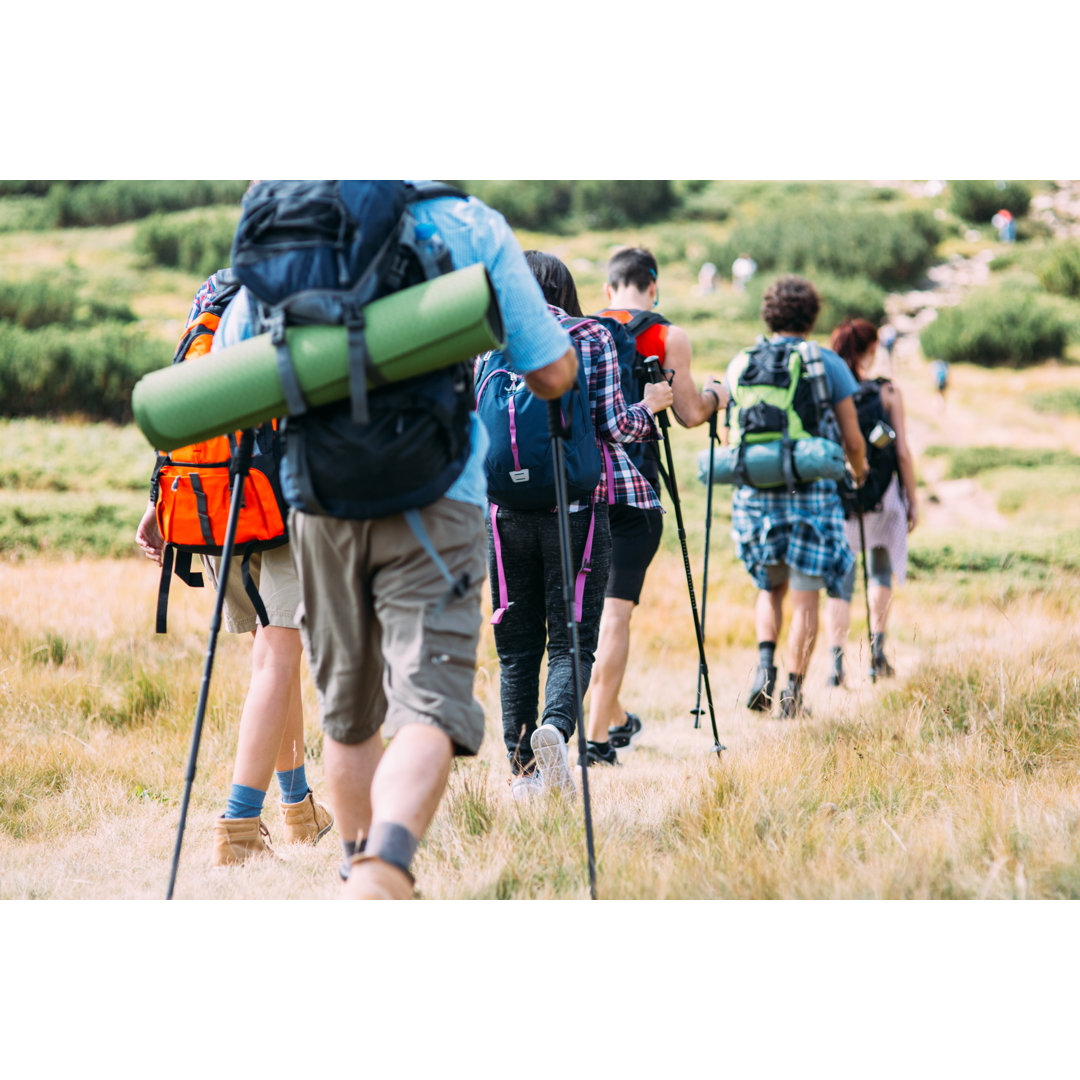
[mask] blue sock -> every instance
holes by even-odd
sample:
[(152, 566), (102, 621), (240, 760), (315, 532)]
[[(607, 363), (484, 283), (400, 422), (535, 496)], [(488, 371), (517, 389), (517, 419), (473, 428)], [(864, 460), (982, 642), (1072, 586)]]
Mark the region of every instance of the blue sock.
[(260, 816), (266, 793), (260, 790), (240, 784), (233, 784), (230, 791), (224, 816), (231, 819), (238, 818), (254, 818)]
[(306, 779), (305, 768), (303, 764), (297, 768), (289, 771), (278, 771), (276, 774), (280, 788), (282, 801), (289, 804), (302, 801), (306, 796), (309, 790)]

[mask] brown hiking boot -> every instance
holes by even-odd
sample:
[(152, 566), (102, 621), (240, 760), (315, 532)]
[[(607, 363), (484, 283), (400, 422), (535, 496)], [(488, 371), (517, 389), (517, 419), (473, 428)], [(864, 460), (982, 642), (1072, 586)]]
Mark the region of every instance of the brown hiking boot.
[(301, 802), (293, 804), (280, 803), (284, 825), (284, 843), (309, 843), (314, 844), (331, 829), (335, 820), (328, 809), (315, 801), (313, 792), (309, 790), (307, 795)]
[(363, 853), (353, 857), (351, 871), (342, 891), (343, 898), (359, 900), (411, 900), (414, 895), (414, 882), (412, 876), (374, 856)]
[(213, 847), (211, 865), (217, 867), (242, 864), (252, 858), (264, 855), (277, 858), (269, 844), (269, 833), (259, 817), (229, 819), (222, 816), (215, 820), (213, 828)]

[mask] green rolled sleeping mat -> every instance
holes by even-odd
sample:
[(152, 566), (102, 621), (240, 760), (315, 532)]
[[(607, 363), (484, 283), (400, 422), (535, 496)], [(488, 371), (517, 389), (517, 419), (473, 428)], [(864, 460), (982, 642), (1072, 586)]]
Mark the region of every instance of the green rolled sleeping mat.
[[(204, 357), (150, 373), (137, 382), (131, 400), (137, 426), (155, 449), (168, 451), (288, 414), (277, 368), (276, 351), (268, 334), (262, 334)], [(479, 262), (375, 301), (364, 308), (366, 342), (373, 363), (385, 379), (395, 382), (453, 364), (503, 344), (503, 326), (495, 294), (485, 267)], [(347, 330), (343, 326), (289, 327), (286, 337), (299, 383), (309, 406), (317, 407), (349, 396)]]

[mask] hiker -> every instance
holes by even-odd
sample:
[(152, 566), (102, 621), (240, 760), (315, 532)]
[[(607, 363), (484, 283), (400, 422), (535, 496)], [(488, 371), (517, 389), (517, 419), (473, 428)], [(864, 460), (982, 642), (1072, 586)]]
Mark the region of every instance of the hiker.
[[(793, 718), (804, 712), (803, 683), (817, 634), (819, 592), (823, 587), (835, 596), (854, 561), (844, 535), (844, 515), (835, 480), (821, 479), (766, 490), (738, 483), (733, 494), (732, 533), (737, 553), (759, 589), (755, 605), (755, 623), (759, 660), (747, 704), (751, 710), (769, 711), (774, 703), (777, 674), (775, 651), (782, 624), (782, 604), (790, 588), (793, 607), (787, 650), (788, 683), (779, 697), (780, 717)], [(738, 354), (727, 367), (726, 385), (730, 393), (728, 438), (736, 442), (757, 434), (795, 439), (803, 434), (829, 437), (843, 446), (849, 467), (860, 483), (865, 471), (865, 449), (852, 399), (858, 384), (837, 354), (806, 341), (820, 310), (820, 298), (810, 281), (790, 274), (774, 280), (765, 291), (760, 314), (773, 336)], [(817, 351), (823, 370), (814, 378)]]
[[(355, 421), (350, 400), (309, 409), (286, 420), (286, 493), (292, 507), (289, 520), (301, 592), (300, 625), (318, 695), (324, 737), (324, 773), (345, 851), (343, 896), (358, 899), (408, 899), (414, 895), (413, 855), (440, 803), (455, 755), (476, 755), (484, 735), (484, 715), (473, 693), (484, 575), (485, 433), (473, 409), (471, 365), (459, 365), (366, 394), (372, 424)], [(439, 266), (485, 265), (505, 324), (506, 362), (543, 401), (562, 396), (576, 381), (577, 357), (568, 335), (551, 315), (506, 219), (480, 201), (442, 185), (398, 181), (272, 182), (249, 193), (234, 244), (254, 250), (259, 237), (254, 227), (273, 214), (275, 200), (290, 198), (295, 220), (308, 218), (328, 203), (366, 208), (363, 238), (374, 246), (408, 218), (412, 235), (437, 255)], [(384, 467), (404, 509), (371, 517), (362, 507), (372, 484), (371, 454), (390, 454)], [(226, 344), (249, 337), (261, 323), (262, 304), (243, 303), (244, 291), (221, 323)], [(401, 262), (386, 245), (366, 266), (385, 282), (400, 268), (423, 264), (415, 250)], [(436, 401), (414, 417), (395, 403), (413, 399), (424, 386)], [(301, 465), (326, 513), (314, 512), (297, 479)], [(404, 433), (403, 460), (380, 441), (383, 432)], [(449, 442), (431, 442), (425, 431), (442, 423)], [(284, 256), (297, 233), (286, 229)], [(267, 250), (276, 252), (273, 230), (266, 237)], [(384, 276), (383, 249), (394, 258)], [(339, 261), (329, 259), (336, 281)], [(345, 254), (326, 241), (325, 250)], [(444, 391), (453, 399), (441, 408)]]
[[(610, 506), (611, 559), (593, 671), (587, 733), (590, 763), (617, 763), (617, 749), (630, 747), (643, 728), (641, 717), (624, 709), (619, 695), (629, 659), (631, 618), (639, 600), (648, 568), (658, 549), (663, 527), (663, 509), (620, 503)], [(658, 265), (652, 253), (642, 248), (625, 248), (610, 258), (604, 291), (608, 307), (597, 314), (629, 325), (642, 324), (636, 338), (638, 355), (657, 357), (671, 381), (673, 415), (683, 427), (696, 427), (708, 421), (729, 400), (723, 385), (711, 378), (699, 392), (691, 375), (692, 350), (688, 334), (659, 315), (642, 319), (642, 313), (653, 313), (658, 303)], [(630, 458), (657, 497), (660, 493), (659, 458), (654, 444), (627, 446)], [(623, 393), (627, 400), (638, 397), (640, 382), (623, 370)]]
[[(230, 564), (223, 609), (224, 629), (230, 633), (251, 633), (253, 641), (250, 684), (241, 710), (231, 785), (224, 811), (214, 822), (211, 864), (218, 867), (243, 863), (256, 856), (273, 856), (268, 829), (260, 818), (265, 798), (275, 773), (279, 788), (284, 843), (315, 843), (333, 827), (333, 815), (317, 801), (306, 779), (303, 711), (301, 688), (301, 642), (296, 615), (300, 589), (288, 544), (252, 554), (250, 576), (264, 604), (269, 623), (262, 625), (242, 582), (241, 557), (235, 556)], [(164, 542), (157, 520), (156, 499), (153, 495), (136, 532), (136, 541), (146, 556), (162, 566)], [(219, 274), (212, 275), (196, 292), (184, 337), (223, 292)], [(221, 559), (210, 555), (200, 556), (210, 584), (216, 591)], [(215, 332), (210, 352), (220, 344)]]
[[(488, 533), (495, 644), (500, 664), (500, 689), (504, 738), (511, 769), (510, 790), (515, 799), (528, 798), (543, 790), (575, 791), (566, 748), (577, 727), (572, 654), (562, 597), (558, 519), (551, 505), (530, 509), (512, 509), (498, 504), (492, 494)], [(573, 277), (567, 267), (553, 255), (530, 250), (524, 254), (552, 314), (570, 332), (585, 371), (588, 412), (582, 410), (593, 445), (586, 447), (598, 464), (598, 482), (591, 492), (580, 492), (568, 505), (572, 566), (580, 568), (576, 588), (579, 655), (584, 693), (589, 685), (611, 555), (609, 514), (624, 505), (659, 514), (661, 506), (654, 490), (632, 465), (621, 444), (658, 438), (653, 417), (673, 402), (672, 389), (665, 383), (645, 386), (642, 400), (628, 405), (621, 390), (617, 355), (611, 335), (599, 322), (583, 317)], [(538, 727), (539, 678), (546, 643), (547, 669), (543, 709)], [(493, 367), (488, 358), (479, 359), (477, 381), (482, 402), (488, 392), (483, 374)], [(538, 460), (550, 453), (546, 440), (535, 448)]]
[(758, 264), (746, 253), (741, 253), (732, 263), (732, 278), (735, 291), (745, 292), (747, 285), (756, 272)]
[[(895, 433), (894, 453), (882, 457), (886, 471), (892, 473), (879, 506), (863, 513), (863, 537), (860, 533), (857, 515), (849, 514), (843, 530), (854, 553), (865, 547), (861, 557), (868, 559), (868, 595), (871, 647), (871, 667), (875, 676), (891, 677), (895, 673), (883, 650), (894, 577), (900, 586), (905, 582), (907, 561), (907, 536), (916, 526), (919, 518), (914, 464), (906, 432), (903, 402), (899, 387), (889, 379), (871, 379), (878, 335), (873, 323), (859, 318), (844, 321), (835, 330), (830, 341), (834, 350), (845, 361), (860, 387), (856, 401), (859, 414), (868, 413), (866, 428), (881, 413)], [(841, 590), (841, 596), (827, 600), (825, 611), (826, 635), (830, 647), (832, 667), (827, 681), (836, 687), (844, 682), (843, 651), (850, 627), (850, 602), (854, 589), (855, 569), (853, 564)], [(875, 455), (868, 445), (872, 463)], [(862, 405), (865, 397), (870, 412)]]

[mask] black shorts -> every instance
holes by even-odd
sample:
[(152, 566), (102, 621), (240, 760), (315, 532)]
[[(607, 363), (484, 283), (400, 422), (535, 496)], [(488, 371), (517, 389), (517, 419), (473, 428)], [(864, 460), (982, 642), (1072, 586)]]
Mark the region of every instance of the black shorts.
[(617, 504), (609, 506), (609, 517), (611, 537), (611, 564), (605, 597), (628, 600), (638, 605), (646, 572), (659, 546), (663, 523), (663, 512), (658, 509), (644, 509)]

